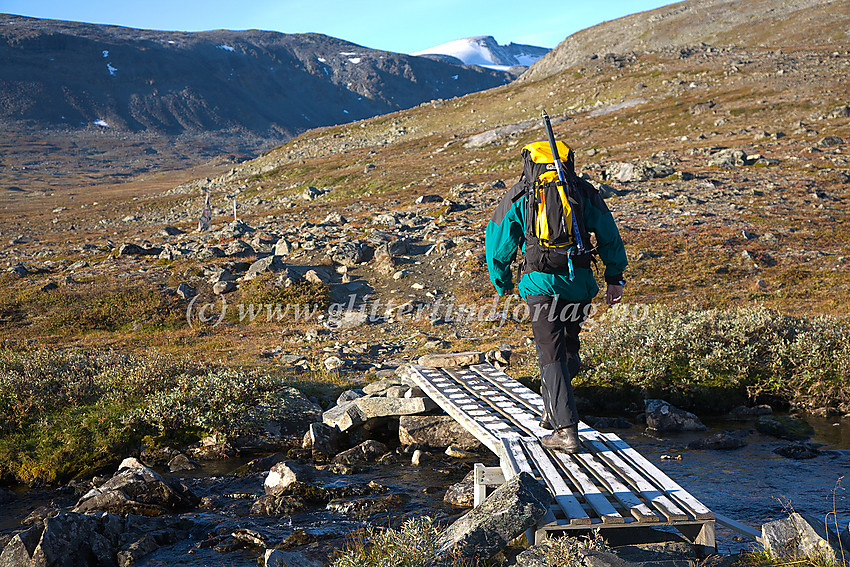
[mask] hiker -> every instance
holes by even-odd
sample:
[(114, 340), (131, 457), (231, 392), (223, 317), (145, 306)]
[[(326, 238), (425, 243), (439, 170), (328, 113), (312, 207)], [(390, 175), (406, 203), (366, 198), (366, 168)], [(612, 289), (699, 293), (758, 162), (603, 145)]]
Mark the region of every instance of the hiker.
[[(587, 181), (575, 175), (573, 153), (567, 145), (551, 136), (552, 143), (536, 142), (523, 147), (524, 168), (522, 177), (501, 200), (486, 228), (485, 249), (490, 279), (501, 297), (513, 291), (514, 284), (511, 265), (521, 244), (524, 257), (517, 292), (527, 302), (538, 355), (544, 411), (540, 426), (554, 431), (540, 439), (545, 446), (571, 453), (579, 452), (578, 417), (571, 382), (580, 369), (579, 332), (590, 311), (590, 302), (599, 290), (591, 266), (597, 254), (605, 265), (606, 301), (610, 306), (621, 301), (624, 283), (623, 272), (627, 264), (625, 249), (612, 215), (598, 191)], [(562, 172), (570, 188), (562, 188), (554, 166), (553, 143), (563, 165)], [(590, 232), (595, 235), (595, 247), (591, 247)]]

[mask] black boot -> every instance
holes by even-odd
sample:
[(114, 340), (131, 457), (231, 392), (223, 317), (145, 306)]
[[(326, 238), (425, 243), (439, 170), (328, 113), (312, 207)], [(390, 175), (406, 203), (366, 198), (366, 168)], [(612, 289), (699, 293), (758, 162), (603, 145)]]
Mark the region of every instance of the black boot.
[(581, 448), (577, 425), (567, 427), (555, 430), (552, 434), (547, 435), (541, 438), (541, 442), (544, 446), (572, 454), (578, 453)]
[(539, 425), (542, 429), (553, 430), (554, 428), (551, 423), (549, 419), (548, 413), (544, 410)]

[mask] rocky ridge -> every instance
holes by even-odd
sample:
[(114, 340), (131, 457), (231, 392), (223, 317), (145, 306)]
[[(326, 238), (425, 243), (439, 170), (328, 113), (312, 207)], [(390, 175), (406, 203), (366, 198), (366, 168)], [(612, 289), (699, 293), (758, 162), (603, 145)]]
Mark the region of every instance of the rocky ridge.
[[(615, 57), (667, 48), (680, 50), (685, 54), (696, 46), (727, 47), (771, 47), (845, 43), (848, 39), (847, 24), (850, 5), (845, 1), (819, 0), (798, 0), (791, 2), (776, 2), (772, 0), (757, 0), (743, 4), (729, 0), (690, 0), (606, 22), (578, 32), (570, 36), (522, 75), (521, 81), (535, 80), (599, 57)], [(817, 33), (808, 33), (815, 28)]]

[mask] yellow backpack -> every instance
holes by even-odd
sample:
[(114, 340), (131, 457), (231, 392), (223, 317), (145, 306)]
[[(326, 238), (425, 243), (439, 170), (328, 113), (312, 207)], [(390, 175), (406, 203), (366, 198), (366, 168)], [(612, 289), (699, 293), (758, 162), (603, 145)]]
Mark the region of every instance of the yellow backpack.
[(573, 151), (562, 141), (556, 141), (559, 156), (567, 174), (567, 186), (561, 185), (549, 142), (543, 141), (528, 144), (521, 149), (524, 160), (523, 181), (528, 201), (526, 221), (524, 272), (528, 273), (536, 271), (557, 274), (568, 274), (572, 280), (574, 263), (581, 267), (590, 267), (592, 252), (584, 251), (579, 254), (575, 230), (576, 226), (582, 242), (591, 242), (584, 226), (581, 200), (577, 186), (578, 180), (575, 175)]

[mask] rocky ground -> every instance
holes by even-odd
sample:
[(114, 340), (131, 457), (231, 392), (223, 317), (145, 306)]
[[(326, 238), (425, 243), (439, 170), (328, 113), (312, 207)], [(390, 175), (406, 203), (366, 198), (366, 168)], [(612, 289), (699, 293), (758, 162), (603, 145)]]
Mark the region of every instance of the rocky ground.
[[(423, 301), (425, 294), (451, 294), (469, 282), (482, 300), (488, 287), (482, 273), (483, 228), (497, 200), (515, 178), (520, 145), (541, 135), (535, 120), (487, 129), (503, 106), (515, 114), (537, 114), (526, 105), (548, 87), (549, 114), (566, 112), (557, 132), (578, 149), (578, 167), (602, 188), (615, 215), (631, 256), (629, 297), (639, 302), (676, 301), (685, 296), (709, 306), (754, 301), (802, 312), (841, 311), (844, 304), (826, 290), (846, 288), (846, 247), (842, 229), (846, 217), (848, 106), (841, 98), (848, 54), (833, 50), (784, 52), (702, 47), (674, 54), (665, 52), (595, 60), (567, 75), (522, 87), (508, 87), (338, 129), (319, 130), (221, 175), (182, 185), (164, 193), (144, 191), (101, 203), (81, 190), (27, 198), (8, 192), (10, 215), (2, 232), (8, 243), (2, 254), (11, 269), (21, 264), (45, 280), (71, 274), (81, 278), (117, 274), (178, 279), (188, 266), (208, 271), (222, 263), (249, 262), (271, 253), (279, 239), (288, 241), (278, 252), (287, 265), (314, 266), (324, 263), (348, 270), (343, 279), (362, 280), (384, 301), (392, 296)], [(194, 232), (206, 191), (213, 199), (213, 231)], [(379, 247), (396, 239), (389, 267), (370, 260)], [(123, 242), (154, 248), (156, 255), (117, 254)], [(241, 226), (226, 225), (236, 199)], [(451, 132), (436, 121), (462, 115)], [(343, 260), (333, 258), (337, 247), (357, 249)], [(466, 119), (466, 113), (482, 114), (478, 127)], [(806, 85), (811, 77), (823, 78), (817, 91)], [(198, 287), (200, 279), (184, 281)]]
[[(551, 543), (528, 549), (507, 545), (536, 523), (548, 508), (549, 493), (529, 475), (522, 474), (492, 493), (482, 505), (473, 509), (472, 463), (499, 464), (475, 438), (437, 408), (416, 385), (403, 376), (394, 375), (341, 394), (333, 407), (323, 412), (296, 391), (289, 395), (300, 400), (298, 417), (289, 414), (290, 421), (312, 422), (303, 436), (282, 435), (269, 425), (264, 436), (252, 439), (212, 436), (185, 447), (144, 447), (138, 458), (126, 457), (115, 472), (40, 493), (43, 504), (19, 519), (23, 529), (0, 536), (0, 565), (58, 564), (71, 558), (76, 565), (121, 565), (196, 564), (225, 561), (235, 565), (255, 565), (259, 555), (267, 565), (313, 565), (317, 561), (345, 565), (341, 551), (357, 549), (351, 542), (371, 526), (400, 529), (426, 514), (438, 529), (433, 545), (437, 558), (488, 559), (499, 554), (494, 563), (522, 566), (564, 564), (552, 557)], [(677, 536), (651, 530), (639, 535), (614, 531), (586, 543), (572, 542), (572, 561), (587, 565), (657, 565), (694, 566), (701, 552)], [(771, 416), (770, 407), (737, 408), (729, 418), (754, 422), (755, 428), (767, 435), (799, 441), (787, 447), (808, 450), (783, 456), (799, 459), (815, 458), (819, 449), (801, 442), (813, 433), (803, 421)], [(653, 435), (706, 430), (700, 419), (661, 400), (648, 400), (642, 418)], [(747, 444), (741, 431), (713, 433), (689, 447), (706, 450), (731, 450)], [(776, 555), (788, 554), (787, 542), (796, 532), (778, 521), (764, 526)], [(9, 510), (29, 509), (17, 501), (33, 497), (3, 489), (0, 496)], [(746, 555), (715, 555), (707, 559), (712, 566), (754, 561)], [(632, 427), (631, 422), (586, 418), (598, 427)], [(800, 518), (815, 539), (826, 536), (814, 521)], [(279, 451), (249, 460), (244, 456), (275, 449)]]
[[(56, 186), (40, 191), (8, 191), (2, 197), (3, 277), (0, 305), (3, 345), (10, 349), (63, 348), (110, 349), (145, 354), (154, 350), (172, 356), (263, 369), (299, 386), (328, 410), (339, 394), (393, 375), (397, 368), (425, 353), (482, 349), (499, 364), (510, 355), (513, 375), (527, 380), (535, 374), (529, 328), (514, 313), (518, 298), (494, 299), (483, 257), (484, 227), (500, 197), (518, 176), (521, 146), (542, 137), (537, 117), (544, 107), (556, 119), (555, 132), (577, 150), (577, 165), (603, 192), (623, 235), (630, 261), (626, 302), (698, 309), (762, 305), (805, 316), (846, 317), (850, 243), (844, 227), (848, 219), (850, 112), (847, 83), (850, 55), (845, 44), (812, 48), (692, 47), (595, 58), (555, 75), (339, 127), (314, 130), (252, 161), (108, 187)], [(91, 520), (112, 552), (139, 541), (134, 530), (106, 516)], [(208, 548), (256, 538), (233, 531), (212, 536)], [(207, 193), (213, 205), (212, 227), (199, 233), (197, 221)], [(225, 503), (243, 512), (261, 498), (255, 481), (248, 498)], [(204, 505), (172, 487), (191, 507)], [(185, 529), (163, 524), (149, 529)]]

